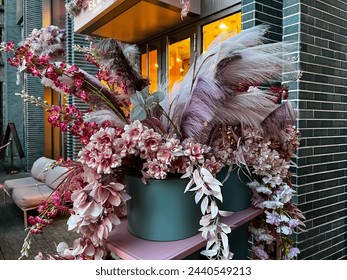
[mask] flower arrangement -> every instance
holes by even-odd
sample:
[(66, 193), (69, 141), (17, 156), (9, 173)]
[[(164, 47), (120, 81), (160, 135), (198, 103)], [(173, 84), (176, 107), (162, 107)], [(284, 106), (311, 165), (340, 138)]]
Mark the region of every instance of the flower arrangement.
[[(195, 202), (201, 206), (200, 234), (207, 240), (206, 248), (200, 253), (211, 259), (232, 259), (227, 235), (232, 229), (221, 222), (220, 217), (231, 214), (219, 208), (218, 202), (223, 200), (222, 190), (225, 186), (215, 177), (223, 169), (243, 168), (250, 180), (248, 185), (252, 192), (252, 206), (264, 209), (264, 214), (251, 221), (250, 232), (253, 237), (253, 259), (276, 259), (274, 240), (279, 239), (277, 254), (281, 259), (291, 259), (297, 256), (299, 249), (295, 247), (291, 235), (303, 225), (304, 216), (291, 200), (295, 190), (291, 189), (290, 170), (291, 160), (299, 143), (299, 133), (295, 126), (295, 113), (290, 101), (280, 102), (288, 94), (285, 87), (272, 85), (281, 77), (283, 70), (292, 73), (294, 80), (298, 75), (292, 60), (284, 58), (291, 49), (284, 43), (263, 44), (265, 26), (256, 26), (222, 42), (217, 41), (197, 59), (181, 83), (175, 86), (172, 93), (166, 94), (160, 91), (152, 93), (148, 91), (149, 80), (140, 75), (133, 60), (137, 53), (136, 47), (110, 39), (104, 39), (88, 48), (76, 48), (86, 52), (86, 59), (101, 69), (95, 77), (75, 66), (55, 59), (58, 49), (60, 59), (65, 41), (65, 32), (54, 27), (34, 31), (30, 37), (39, 38), (38, 45), (30, 43), (30, 39), (24, 40), (17, 49), (13, 43), (2, 43), (2, 50), (13, 53), (13, 57), (8, 60), (10, 64), (39, 78), (45, 86), (51, 87), (62, 94), (72, 95), (88, 104), (90, 109), (84, 113), (72, 105), (51, 105), (24, 92), (20, 94), (25, 100), (44, 107), (50, 114), (48, 121), (54, 126), (79, 138), (83, 146), (76, 161), (60, 159), (55, 164), (68, 166), (70, 171), (49, 202), (44, 202), (39, 208), (39, 216), (30, 218), (31, 226), (22, 251), (22, 256), (27, 255), (30, 234), (41, 232), (60, 211), (69, 211), (68, 229), (81, 233), (81, 237), (75, 241), (71, 248), (63, 243), (58, 246), (58, 255), (48, 255), (50, 259), (103, 259), (107, 254), (103, 242), (126, 214), (126, 201), (130, 198), (125, 191), (124, 173), (135, 170), (140, 171), (144, 182), (149, 178), (163, 180), (175, 173), (190, 180), (185, 191), (194, 193)], [(41, 253), (37, 258), (45, 258)], [(55, 47), (57, 41), (61, 48)], [(48, 33), (53, 36), (43, 36)]]
[(82, 10), (86, 10), (88, 8), (90, 0), (72, 0), (65, 4), (65, 6), (67, 11), (70, 16), (73, 17), (78, 16)]

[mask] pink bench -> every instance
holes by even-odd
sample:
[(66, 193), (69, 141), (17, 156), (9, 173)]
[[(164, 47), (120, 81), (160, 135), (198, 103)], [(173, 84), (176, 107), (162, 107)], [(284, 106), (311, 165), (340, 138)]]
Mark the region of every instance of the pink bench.
[(45, 157), (41, 157), (34, 162), (31, 171), (31, 176), (18, 179), (12, 179), (6, 180), (3, 184), (3, 189), (5, 193), (4, 197), (4, 201), (6, 201), (6, 196), (11, 197), (13, 201), (24, 213), (24, 225), (26, 229), (28, 225), (27, 218), (27, 211), (35, 209), (40, 204), (42, 200), (49, 200), (51, 195), (63, 180), (68, 169), (65, 167), (58, 167), (50, 168), (49, 165), (55, 161)]

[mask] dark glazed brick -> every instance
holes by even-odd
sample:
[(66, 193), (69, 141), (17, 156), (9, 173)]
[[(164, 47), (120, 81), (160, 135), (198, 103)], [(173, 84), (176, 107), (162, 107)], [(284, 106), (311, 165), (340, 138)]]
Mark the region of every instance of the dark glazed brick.
[(292, 34), (284, 36), (283, 41), (290, 41), (295, 42), (299, 40), (299, 34), (297, 33), (293, 34)]
[(250, 20), (252, 21), (245, 22), (243, 21), (242, 25), (242, 29), (247, 29), (252, 27), (255, 26), (254, 20)]
[(242, 0), (242, 6), (249, 4), (254, 2), (254, 0)]
[(314, 37), (309, 35), (310, 34), (305, 34), (301, 33), (300, 36), (301, 34), (300, 38), (301, 36), (301, 42), (310, 44), (314, 44), (315, 41), (313, 40), (315, 40)]
[(299, 15), (297, 14), (295, 15), (294, 15), (284, 18), (283, 21), (284, 26), (287, 25), (291, 25), (299, 22)]
[(323, 136), (328, 136), (328, 131), (325, 129), (317, 129), (319, 130), (315, 130), (313, 134), (313, 136), (318, 136), (316, 137)]
[(296, 6), (287, 7), (283, 9), (283, 16), (288, 16), (294, 14), (299, 13), (299, 8), (300, 6), (298, 5), (294, 5)]
[[(254, 19), (254, 16), (255, 12), (250, 12), (252, 13), (243, 14), (242, 16), (242, 20), (243, 22), (248, 21)], [(251, 27), (250, 25), (249, 27)]]
[(299, 32), (299, 24), (295, 24), (297, 25), (293, 25), (288, 27), (284, 27), (284, 31), (283, 32), (285, 35)]
[(284, 2), (287, 7), (297, 4), (298, 4), (298, 0), (287, 0)]
[(315, 26), (319, 28), (327, 30), (329, 27), (329, 23), (326, 21), (324, 21), (318, 18), (316, 18), (315, 21)]
[(244, 5), (242, 7), (242, 13), (245, 13), (250, 12), (254, 10), (255, 10), (255, 5), (256, 7), (255, 3), (250, 3), (252, 4)]
[[(274, 8), (276, 7), (263, 6), (263, 10), (262, 10), (263, 12), (272, 16), (277, 17), (282, 19), (282, 7), (279, 7), (279, 9)], [(299, 20), (295, 21), (298, 22), (298, 21)], [(293, 23), (295, 23), (294, 21)]]
[(263, 22), (270, 23), (277, 25), (281, 25), (282, 23), (282, 18), (272, 16), (262, 12), (256, 11), (255, 10), (255, 15), (257, 19)]
[[(314, 37), (314, 42), (316, 46), (327, 48), (329, 43), (329, 41), (328, 40), (316, 37), (315, 39)], [(325, 51), (327, 50), (323, 50), (321, 51)]]
[[(324, 110), (333, 110), (334, 108), (334, 103), (329, 103), (323, 102), (321, 105), (321, 109)], [(326, 99), (319, 99), (322, 100), (327, 100), (327, 96), (325, 95), (324, 94), (325, 98)], [(317, 100), (319, 98), (316, 98), (316, 99)], [(315, 95), (317, 96), (317, 94)]]
[(315, 22), (315, 18), (308, 14), (301, 14), (301, 20), (302, 24), (312, 25), (313, 26)]
[[(335, 0), (319, 0), (315, 1), (307, 0), (285, 0), (283, 4), (283, 40), (295, 42), (293, 49), (298, 55), (303, 74), (298, 83), (289, 84), (289, 94), (291, 99), (296, 99), (299, 119), (298, 123), (301, 133), (300, 147), (297, 153), (298, 157), (295, 161), (299, 168), (292, 169), (296, 174), (292, 177), (298, 195), (296, 200), (299, 205), (306, 215), (309, 232), (297, 234), (297, 239), (302, 252), (298, 259), (331, 259), (346, 258), (347, 234), (343, 234), (340, 230), (345, 230), (347, 223), (346, 213), (347, 187), (347, 44), (347, 20), (346, 3)], [(272, 13), (273, 18), (276, 12), (266, 8), (266, 4), (258, 9), (266, 13)], [(267, 17), (260, 16), (257, 20), (270, 21)], [(340, 242), (345, 246), (334, 246)], [(256, 3), (264, 3), (262, 0)]]
[[(335, 52), (330, 50), (322, 49), (322, 56), (331, 58), (335, 58), (336, 57), (336, 53)], [(318, 43), (322, 44), (326, 43), (328, 46), (328, 42), (326, 41), (322, 40)], [(317, 43), (317, 39), (316, 42), (319, 46), (323, 47), (325, 47), (320, 45)]]

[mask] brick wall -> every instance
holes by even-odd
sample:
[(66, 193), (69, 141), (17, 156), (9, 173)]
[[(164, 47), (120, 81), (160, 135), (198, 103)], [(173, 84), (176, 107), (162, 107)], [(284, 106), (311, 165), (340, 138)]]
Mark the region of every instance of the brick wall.
[(298, 193), (297, 200), (299, 208), (303, 210), (306, 217), (307, 232), (297, 234), (298, 245), (301, 250), (300, 259), (346, 259), (347, 235), (347, 152), (347, 31), (347, 2), (337, 0), (320, 1), (300, 0), (283, 0), (283, 38), (287, 41), (294, 41), (303, 75), (298, 83), (290, 86), (290, 98), (297, 103), (299, 115), (298, 125), (301, 132), (301, 146), (298, 151), (296, 175), (293, 179)]
[[(25, 141), (26, 147), (25, 154), (28, 170), (30, 170), (35, 160), (44, 155), (44, 136), (44, 110), (42, 107), (26, 102), (25, 105), (25, 125), (26, 129), (25, 134)], [(23, 0), (23, 25), (24, 37), (28, 37), (34, 28), (38, 29), (42, 28), (42, 0)], [(39, 79), (30, 75), (29, 74), (25, 80), (25, 89), (28, 94), (33, 96), (43, 98), (43, 87)]]
[(242, 29), (246, 29), (256, 25), (262, 24), (266, 24), (270, 26), (269, 32), (265, 35), (270, 39), (274, 41), (282, 41), (282, 0), (243, 0), (241, 14), (242, 12)]
[[(300, 1), (286, 0), (284, 4), (284, 40), (293, 39), (299, 35), (300, 43), (298, 51), (300, 63), (303, 74), (296, 89), (292, 89), (291, 96), (298, 101), (299, 117), (299, 125), (302, 135), (301, 146), (298, 152), (298, 164), (296, 180), (299, 207), (305, 212), (308, 232), (298, 234), (298, 244), (302, 251), (300, 259), (346, 259), (347, 235), (346, 231), (347, 225), (346, 209), (347, 205), (347, 174), (346, 170), (347, 164), (347, 64), (347, 3), (338, 0), (318, 1), (311, 1), (305, 0)], [(298, 15), (301, 20), (297, 23), (291, 23), (288, 19)]]
[[(3, 106), (3, 129), (5, 130), (8, 123), (11, 122), (15, 124), (18, 135), (22, 146), (24, 150), (25, 147), (24, 134), (23, 111), (23, 103), (18, 96), (15, 95), (16, 92), (21, 92), (22, 87), (16, 84), (16, 77), (17, 69), (9, 65), (6, 61), (8, 56), (4, 51), (3, 55), (4, 69), (3, 98), (3, 103), (0, 105)], [(4, 10), (4, 31), (2, 40), (7, 42), (9, 41), (13, 41), (17, 44), (21, 37), (21, 32), (20, 28), (17, 24), (16, 19), (16, 1), (5, 1)], [(16, 148), (14, 148), (15, 166), (21, 168), (22, 166), (18, 156)], [(9, 161), (8, 155), (5, 159), (5, 163)]]
[(292, 181), (297, 192), (295, 200), (306, 216), (307, 232), (296, 234), (297, 244), (302, 252), (298, 259), (347, 259), (347, 253), (347, 142), (347, 1), (337, 0), (314, 1), (308, 0), (285, 0), (281, 1), (271, 0), (242, 0), (242, 13), (243, 29), (265, 22), (271, 26), (269, 37), (275, 41), (280, 40), (288, 41), (293, 47), (293, 55), (298, 57), (298, 64), (303, 74), (298, 82), (289, 83), (289, 98), (296, 104), (298, 113), (298, 126), (301, 132), (301, 144), (297, 153), (298, 157), (294, 161), (298, 167), (292, 169), (295, 174)]

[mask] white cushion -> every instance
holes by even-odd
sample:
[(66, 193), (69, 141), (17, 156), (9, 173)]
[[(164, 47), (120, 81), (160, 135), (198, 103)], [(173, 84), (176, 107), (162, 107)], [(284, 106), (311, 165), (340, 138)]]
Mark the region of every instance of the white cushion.
[(20, 207), (24, 208), (28, 208), (38, 206), (41, 202), (43, 200), (50, 200), (50, 195), (52, 194), (53, 190), (45, 185), (41, 185), (37, 186), (28, 188), (23, 188), (15, 189), (12, 194), (12, 198), (15, 203)]
[(55, 189), (56, 189), (65, 178), (68, 174), (67, 172), (69, 168), (57, 166), (53, 168), (49, 168), (46, 175), (46, 183), (50, 188)]
[(14, 179), (10, 179), (5, 181), (4, 183), (4, 187), (8, 194), (11, 195), (14, 189), (34, 187), (38, 185), (44, 185), (45, 183), (36, 179), (32, 177), (23, 177), (25, 178)]
[(45, 182), (48, 169), (48, 165), (54, 162), (54, 160), (44, 157), (41, 157), (35, 161), (32, 167), (31, 172), (32, 177), (36, 178), (38, 180)]

